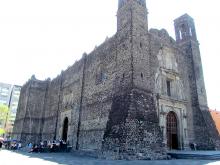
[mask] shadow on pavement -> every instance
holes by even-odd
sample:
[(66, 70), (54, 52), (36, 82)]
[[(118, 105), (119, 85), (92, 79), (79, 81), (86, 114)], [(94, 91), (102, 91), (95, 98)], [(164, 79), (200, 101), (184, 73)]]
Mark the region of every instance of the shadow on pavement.
[(31, 159), (34, 158), (42, 159), (46, 161), (52, 162), (57, 164), (68, 165), (216, 165), (220, 164), (220, 159), (219, 161), (215, 160), (188, 160), (190, 159), (184, 160), (177, 159), (169, 160), (158, 160), (152, 161), (146, 160), (136, 160), (132, 161), (122, 160), (106, 160), (98, 159), (86, 156), (80, 156), (76, 155), (73, 153), (30, 153), (22, 151), (12, 151), (12, 152), (26, 156)]

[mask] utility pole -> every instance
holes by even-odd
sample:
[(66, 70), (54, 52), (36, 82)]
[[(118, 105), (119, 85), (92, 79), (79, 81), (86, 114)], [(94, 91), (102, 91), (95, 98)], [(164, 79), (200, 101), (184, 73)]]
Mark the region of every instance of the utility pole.
[(8, 111), (6, 115), (5, 123), (4, 128), (5, 132), (4, 136), (5, 138), (5, 134), (9, 133), (8, 132), (7, 127), (8, 123), (7, 125), (8, 121), (8, 119), (10, 111), (11, 103), (13, 90), (14, 86), (13, 86), (10, 92), (9, 102), (7, 106), (8, 106)]

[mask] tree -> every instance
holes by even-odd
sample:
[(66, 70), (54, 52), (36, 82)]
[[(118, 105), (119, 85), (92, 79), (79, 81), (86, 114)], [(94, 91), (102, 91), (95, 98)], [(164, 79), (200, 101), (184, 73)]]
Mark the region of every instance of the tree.
[(5, 134), (5, 130), (0, 128), (0, 135)]
[(4, 129), (3, 128), (5, 127), (5, 123), (9, 115), (9, 108), (7, 106), (3, 105), (0, 104), (0, 128)]

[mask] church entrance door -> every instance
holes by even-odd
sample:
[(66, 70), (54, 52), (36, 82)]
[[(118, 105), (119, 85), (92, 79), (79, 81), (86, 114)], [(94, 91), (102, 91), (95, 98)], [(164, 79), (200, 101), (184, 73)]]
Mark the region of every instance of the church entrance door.
[(63, 141), (67, 142), (68, 128), (68, 120), (67, 116), (64, 120), (63, 128), (62, 139)]
[(169, 149), (178, 149), (178, 126), (176, 114), (173, 112), (169, 112), (167, 116), (167, 145)]

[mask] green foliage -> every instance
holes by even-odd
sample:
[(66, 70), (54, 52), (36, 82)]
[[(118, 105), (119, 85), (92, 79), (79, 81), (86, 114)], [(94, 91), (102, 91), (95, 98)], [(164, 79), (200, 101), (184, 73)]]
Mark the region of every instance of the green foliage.
[(6, 118), (9, 112), (9, 108), (7, 106), (3, 105), (0, 104), (0, 123), (5, 123)]
[(5, 134), (5, 130), (0, 128), (0, 135)]

